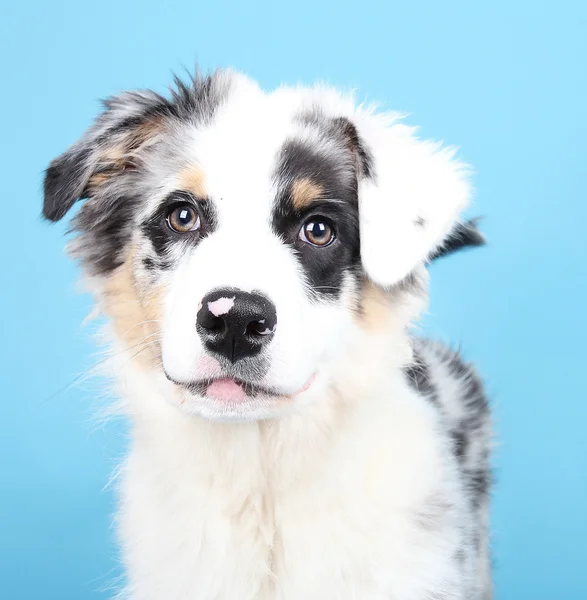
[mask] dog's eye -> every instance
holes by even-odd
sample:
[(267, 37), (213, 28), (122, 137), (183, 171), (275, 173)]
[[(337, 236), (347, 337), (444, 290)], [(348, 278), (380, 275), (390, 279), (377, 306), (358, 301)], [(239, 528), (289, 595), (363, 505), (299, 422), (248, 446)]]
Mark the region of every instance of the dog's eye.
[(188, 204), (181, 204), (171, 208), (167, 216), (167, 223), (172, 230), (179, 233), (185, 233), (198, 230), (200, 227), (200, 218), (198, 213), (194, 207)]
[(325, 247), (334, 241), (335, 237), (333, 228), (327, 220), (317, 217), (315, 217), (305, 222), (300, 231), (299, 238), (303, 241), (312, 245), (320, 247)]

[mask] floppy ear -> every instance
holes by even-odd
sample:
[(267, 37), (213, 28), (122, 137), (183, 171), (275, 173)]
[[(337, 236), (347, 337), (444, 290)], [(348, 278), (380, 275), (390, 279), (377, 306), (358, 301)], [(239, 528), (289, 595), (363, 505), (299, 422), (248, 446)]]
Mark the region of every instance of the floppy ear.
[(63, 218), (77, 200), (85, 196), (85, 192), (89, 179), (94, 171), (95, 163), (92, 159), (93, 151), (91, 142), (87, 135), (77, 144), (73, 146), (66, 152), (52, 161), (45, 174), (44, 183), (44, 195), (43, 214), (48, 220), (57, 221)]
[(125, 170), (136, 168), (137, 152), (140, 147), (155, 135), (161, 122), (162, 110), (166, 105), (167, 101), (155, 93), (147, 92), (127, 92), (104, 102), (105, 110), (79, 141), (63, 154), (52, 161), (45, 174), (43, 216), (52, 221), (57, 221), (63, 218), (77, 200), (88, 197), (113, 177)]
[(466, 166), (454, 159), (455, 150), (434, 143), (417, 140), (414, 129), (394, 122), (394, 118), (358, 112), (354, 121), (362, 149), (360, 154), (362, 164), (370, 166), (359, 178), (359, 210), (362, 265), (367, 276), (377, 284), (388, 287), (403, 279), (419, 264), (425, 262), (434, 256), (457, 225), (459, 215), (468, 204), (470, 193)]
[(472, 247), (476, 247), (485, 245), (486, 241), (485, 237), (478, 228), (479, 218), (457, 223), (441, 246), (436, 249), (429, 257), (429, 262), (457, 252), (465, 248)]

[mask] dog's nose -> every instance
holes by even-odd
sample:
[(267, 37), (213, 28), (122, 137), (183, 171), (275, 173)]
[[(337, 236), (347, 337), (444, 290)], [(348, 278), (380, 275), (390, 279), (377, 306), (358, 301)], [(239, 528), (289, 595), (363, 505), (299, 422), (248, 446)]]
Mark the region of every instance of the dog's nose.
[(270, 342), (274, 335), (276, 324), (276, 309), (272, 302), (263, 295), (256, 293), (250, 293), (235, 289), (219, 289), (210, 293), (202, 299), (197, 315), (197, 330), (206, 348), (225, 357), (233, 363), (241, 359), (255, 355), (266, 345)]

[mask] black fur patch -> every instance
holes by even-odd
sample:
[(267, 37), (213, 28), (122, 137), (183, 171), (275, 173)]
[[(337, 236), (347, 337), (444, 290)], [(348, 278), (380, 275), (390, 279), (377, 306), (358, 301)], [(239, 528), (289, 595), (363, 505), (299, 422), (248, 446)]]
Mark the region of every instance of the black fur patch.
[(46, 172), (44, 182), (44, 193), (43, 216), (50, 221), (59, 221), (71, 208), (78, 198), (83, 196), (87, 175), (86, 170), (90, 155), (90, 148), (82, 148), (75, 152), (68, 152), (52, 162)]
[[(171, 265), (165, 260), (171, 246), (178, 244), (187, 244), (193, 246), (216, 229), (217, 225), (217, 219), (213, 204), (207, 199), (198, 199), (187, 191), (179, 190), (172, 193), (160, 204), (155, 213), (141, 224), (141, 229), (144, 236), (149, 239), (158, 258), (157, 262), (152, 261), (152, 268), (166, 269)], [(174, 206), (183, 203), (192, 205), (197, 211), (200, 217), (200, 227), (197, 231), (180, 234), (171, 230), (167, 224), (166, 219), (169, 210)]]
[(123, 262), (125, 249), (132, 236), (136, 221), (136, 215), (141, 198), (130, 195), (121, 197), (107, 198), (100, 198), (100, 202), (92, 201), (86, 203), (73, 222), (72, 230), (78, 232), (79, 236), (76, 242), (77, 252), (90, 270), (95, 274), (105, 274), (119, 267)]
[(450, 433), (453, 443), (453, 449), (457, 458), (462, 462), (467, 452), (469, 441), (468, 436), (462, 427)]
[[(337, 155), (333, 149), (314, 148), (299, 141), (289, 141), (282, 148), (275, 174), (275, 178), (279, 191), (273, 212), (272, 225), (275, 232), (287, 243), (291, 245), (304, 269), (311, 293), (319, 297), (338, 298), (345, 274), (350, 273), (357, 277), (360, 272), (360, 253), (357, 184), (356, 175), (352, 166), (350, 153), (340, 150)], [(332, 224), (335, 234), (335, 242), (325, 247), (315, 247), (299, 239), (298, 234), (304, 223), (312, 217), (324, 217)], [(292, 200), (292, 185), (301, 178), (307, 178), (322, 188), (324, 197), (301, 209), (295, 207)]]
[(348, 118), (344, 117), (333, 118), (325, 116), (317, 107), (315, 109), (301, 113), (297, 117), (300, 122), (311, 125), (321, 132), (323, 136), (331, 139), (337, 141), (342, 148), (346, 148), (350, 152), (355, 168), (357, 179), (368, 178), (375, 179), (374, 160), (372, 154), (368, 148), (361, 139), (355, 126)]
[(474, 436), (479, 429), (485, 425), (489, 412), (489, 406), (481, 380), (476, 374), (471, 366), (463, 361), (457, 352), (452, 352), (447, 365), (452, 376), (456, 379), (460, 381), (463, 389), (463, 397), (462, 401), (465, 408), (465, 413), (466, 417), (461, 426), (462, 431), (469, 436)]
[(484, 498), (486, 498), (489, 493), (492, 481), (491, 472), (488, 468), (483, 467), (476, 469), (469, 469), (465, 470), (465, 481), (471, 495), (473, 505), (476, 509), (480, 506)]
[(468, 247), (476, 247), (485, 245), (486, 241), (483, 235), (479, 230), (477, 226), (478, 220), (475, 219), (464, 222), (458, 223), (441, 247), (436, 250), (429, 258), (430, 262)]
[(150, 271), (156, 270), (157, 268), (157, 264), (155, 260), (150, 257), (146, 257), (142, 260), (144, 268)]
[(437, 390), (431, 379), (428, 366), (416, 349), (414, 349), (414, 355), (412, 363), (403, 369), (408, 381), (408, 382), (417, 392), (424, 395), (434, 402), (438, 402), (437, 394)]
[(345, 117), (341, 117), (333, 120), (334, 126), (340, 130), (340, 132), (349, 145), (350, 149), (356, 154), (358, 166), (358, 174), (359, 178), (373, 179), (375, 177), (374, 166), (374, 161), (370, 151), (361, 139), (355, 126)]

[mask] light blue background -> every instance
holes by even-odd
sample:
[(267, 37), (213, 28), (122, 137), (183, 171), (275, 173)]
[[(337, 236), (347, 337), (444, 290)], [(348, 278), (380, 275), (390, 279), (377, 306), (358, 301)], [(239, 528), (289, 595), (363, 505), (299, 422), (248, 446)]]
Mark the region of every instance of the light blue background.
[(90, 308), (90, 298), (75, 293), (76, 269), (62, 254), (66, 224), (51, 226), (40, 221), (42, 169), (80, 135), (98, 111), (98, 98), (126, 88), (150, 86), (163, 91), (173, 69), (232, 65), (248, 72), (265, 86), (324, 78), (335, 84), (355, 87), (390, 108), (410, 112), (424, 135), (461, 145), (463, 156), (477, 168), (474, 213), (487, 216), (483, 225), (490, 247), (447, 260), (433, 267), (432, 304), (426, 330), (461, 344), (466, 356), (476, 361), (493, 398), (498, 439), (493, 527), (497, 600), (585, 600), (587, 596), (587, 416), (585, 348), (587, 300), (586, 264), (587, 182), (587, 5), (583, 2), (336, 2), (200, 2), (185, 0), (88, 2), (55, 0), (51, 2), (3, 2), (0, 18), (1, 104), (0, 149), (1, 188), (0, 401), (0, 597), (7, 600), (76, 600), (109, 598), (108, 586), (119, 573), (111, 530), (112, 492), (104, 487), (124, 445), (122, 425), (95, 426), (95, 382), (61, 389), (96, 362), (94, 342), (80, 324)]

